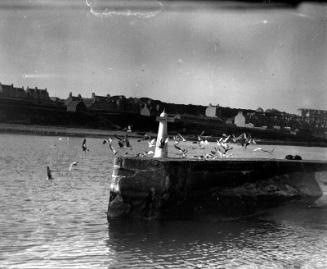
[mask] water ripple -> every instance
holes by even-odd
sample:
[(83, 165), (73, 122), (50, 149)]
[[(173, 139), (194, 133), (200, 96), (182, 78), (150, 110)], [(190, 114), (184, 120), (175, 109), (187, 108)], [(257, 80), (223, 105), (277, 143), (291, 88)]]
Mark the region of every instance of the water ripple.
[[(112, 221), (108, 224), (106, 218), (108, 195), (108, 180), (112, 170), (112, 155), (102, 144), (101, 139), (88, 139), (87, 143), (91, 150), (86, 154), (81, 151), (81, 138), (72, 138), (44, 137), (0, 134), (0, 268), (327, 268), (327, 260), (325, 256), (327, 249), (327, 208), (304, 208), (298, 205), (293, 207), (280, 208), (253, 219), (224, 222), (174, 221), (158, 222), (126, 221)], [(299, 154), (307, 158), (320, 159), (327, 156), (325, 149), (314, 148), (280, 147), (274, 151), (275, 157), (279, 157), (289, 154)], [(49, 164), (54, 176), (53, 182), (46, 180), (45, 169)], [(144, 151), (147, 147), (132, 140), (134, 147), (134, 153)], [(240, 150), (235, 152), (237, 156), (258, 157), (250, 152)], [(71, 171), (67, 170), (71, 161), (79, 161), (79, 165)]]

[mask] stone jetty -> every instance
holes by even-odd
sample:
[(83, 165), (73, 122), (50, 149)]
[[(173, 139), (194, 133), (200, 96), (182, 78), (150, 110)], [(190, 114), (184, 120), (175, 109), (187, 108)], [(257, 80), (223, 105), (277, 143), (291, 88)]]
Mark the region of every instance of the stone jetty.
[(290, 158), (284, 159), (201, 159), (168, 158), (167, 135), (167, 116), (164, 111), (158, 119), (159, 125), (154, 158), (126, 157), (115, 157), (114, 166), (110, 186), (110, 193), (108, 209), (108, 219), (116, 217), (130, 216), (150, 219), (176, 217), (196, 217), (211, 214), (215, 216), (224, 215), (244, 215), (254, 213), (256, 210), (278, 205), (291, 200), (299, 200), (311, 203), (323, 195), (327, 184), (327, 161), (307, 161)]
[(114, 161), (114, 169), (110, 184), (110, 194), (108, 210), (108, 218), (127, 216), (151, 218), (188, 217), (200, 216), (209, 212), (217, 215), (242, 215), (251, 214), (257, 210), (277, 205), (294, 200), (298, 200), (311, 203), (320, 198), (327, 189), (327, 162), (321, 161), (262, 159), (228, 159), (208, 160), (165, 158), (158, 158), (116, 157)]

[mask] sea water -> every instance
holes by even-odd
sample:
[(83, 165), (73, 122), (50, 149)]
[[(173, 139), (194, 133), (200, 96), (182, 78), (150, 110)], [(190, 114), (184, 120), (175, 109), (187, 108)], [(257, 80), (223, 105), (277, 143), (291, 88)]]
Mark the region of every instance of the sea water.
[[(179, 220), (161, 221), (137, 221), (115, 220), (108, 222), (106, 216), (113, 157), (112, 153), (102, 139), (87, 139), (88, 152), (82, 152), (82, 138), (55, 137), (1, 134), (0, 139), (0, 268), (327, 268), (327, 206), (322, 202), (318, 206), (310, 207), (296, 203), (270, 210), (248, 218), (230, 219), (215, 221), (183, 221)], [(251, 145), (246, 149), (233, 145), (232, 158), (249, 157), (284, 158), (286, 154), (301, 155), (303, 159), (327, 160), (327, 152), (325, 148), (260, 145)], [(146, 141), (139, 142), (135, 139), (131, 139), (132, 149), (120, 149), (120, 154), (134, 155), (139, 152), (151, 150)], [(189, 149), (188, 156), (203, 155), (215, 147), (211, 142), (204, 150), (189, 142), (179, 145)], [(172, 143), (169, 146), (169, 156), (178, 157)], [(47, 180), (46, 166), (51, 168), (53, 180)], [(252, 151), (257, 147), (262, 147), (273, 152)], [(70, 163), (75, 162), (79, 163), (69, 171)], [(113, 140), (114, 146), (118, 149), (117, 141)]]

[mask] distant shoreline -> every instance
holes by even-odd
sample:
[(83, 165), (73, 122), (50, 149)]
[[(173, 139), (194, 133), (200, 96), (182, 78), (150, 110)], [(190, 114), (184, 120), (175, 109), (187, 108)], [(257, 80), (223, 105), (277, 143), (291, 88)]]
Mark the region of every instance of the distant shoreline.
[[(24, 124), (4, 123), (0, 123), (0, 134), (17, 134), (28, 135), (51, 136), (61, 136), (78, 137), (101, 138), (105, 138), (109, 136), (118, 135), (123, 135), (126, 133), (123, 131), (115, 130), (93, 129), (73, 127), (48, 126), (46, 125), (30, 125)], [(291, 141), (259, 139), (261, 140), (257, 144), (276, 145), (302, 146), (309, 147), (327, 147), (327, 142), (321, 141)], [(137, 132), (128, 133), (129, 137), (140, 138), (143, 136)], [(156, 136), (156, 133), (146, 132), (151, 135)], [(215, 137), (211, 137), (210, 141), (216, 141)], [(185, 134), (185, 137), (191, 140), (189, 136)]]
[[(92, 129), (85, 128), (67, 127), (51, 126), (41, 125), (36, 125), (18, 124), (0, 123), (0, 134), (3, 133), (34, 135), (47, 136), (59, 136), (80, 137), (103, 138), (114, 135), (121, 135), (126, 133), (123, 131), (114, 130)], [(132, 137), (141, 137), (141, 135), (134, 133), (130, 133), (129, 136)]]

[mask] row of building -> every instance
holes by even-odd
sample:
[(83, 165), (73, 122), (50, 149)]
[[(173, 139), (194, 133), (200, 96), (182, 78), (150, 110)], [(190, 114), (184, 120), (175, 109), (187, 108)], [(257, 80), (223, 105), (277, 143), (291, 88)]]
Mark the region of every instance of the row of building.
[(92, 112), (100, 114), (125, 113), (139, 114), (143, 116), (154, 117), (158, 116), (163, 109), (177, 120), (193, 122), (201, 122), (206, 121), (212, 124), (222, 124), (233, 125), (245, 128), (270, 129), (285, 131), (296, 134), (300, 130), (307, 129), (311, 129), (319, 130), (326, 134), (327, 128), (327, 111), (323, 110), (307, 109), (301, 108), (299, 115), (279, 111), (275, 109), (270, 109), (264, 110), (260, 107), (255, 110), (232, 108), (209, 104), (209, 106), (176, 104), (163, 102), (149, 98), (127, 98), (122, 95), (109, 96), (99, 96), (94, 93), (88, 98), (84, 98), (80, 95), (74, 97), (71, 92), (67, 99), (50, 98), (47, 89), (15, 87), (13, 84), (7, 85), (0, 83), (0, 98), (15, 100), (24, 100), (32, 103), (55, 106), (72, 113), (77, 112)]
[(23, 99), (37, 102), (42, 103), (40, 102), (46, 103), (51, 101), (49, 95), (47, 91), (47, 89), (40, 89), (36, 87), (35, 88), (31, 88), (27, 87), (26, 90), (22, 87), (15, 87), (13, 84), (9, 85), (1, 84), (0, 82), (0, 97), (4, 98)]
[(69, 96), (65, 101), (68, 111), (74, 112), (80, 109), (84, 110), (95, 111), (102, 113), (115, 113), (119, 112), (134, 113), (146, 116), (158, 116), (164, 108), (168, 114), (171, 114), (176, 120), (193, 121), (213, 120), (218, 124), (230, 124), (245, 128), (270, 129), (281, 130), (295, 134), (300, 130), (307, 129), (312, 129), (327, 130), (327, 111), (310, 109), (299, 109), (300, 115), (281, 112), (275, 109), (270, 109), (264, 110), (260, 107), (255, 110), (222, 107), (218, 105), (211, 105), (207, 106), (166, 103), (148, 98), (127, 98), (123, 95), (111, 96), (99, 96), (92, 92), (91, 98), (83, 98), (80, 96), (74, 97), (71, 92)]

